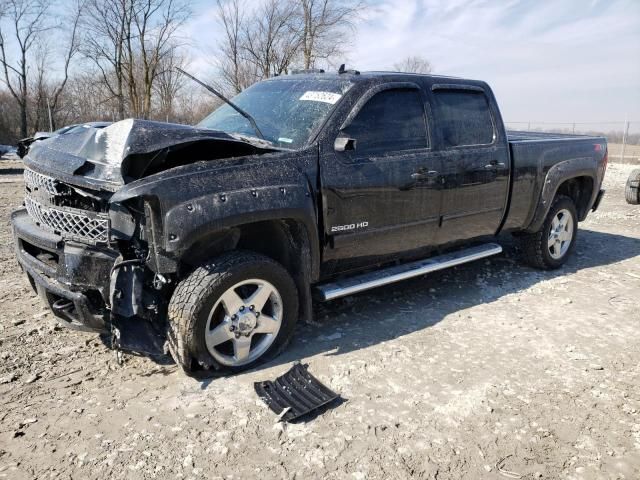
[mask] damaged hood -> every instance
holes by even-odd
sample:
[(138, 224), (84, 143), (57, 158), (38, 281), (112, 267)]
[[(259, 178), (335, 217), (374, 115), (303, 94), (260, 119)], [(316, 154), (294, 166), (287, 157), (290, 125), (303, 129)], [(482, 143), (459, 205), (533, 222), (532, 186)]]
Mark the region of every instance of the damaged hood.
[[(162, 170), (165, 163), (167, 168), (203, 160), (270, 152), (278, 149), (258, 139), (238, 138), (223, 132), (183, 125), (133, 119), (129, 119), (111, 124), (105, 128), (86, 128), (79, 132), (55, 137), (34, 144), (24, 162), (31, 168), (72, 184), (114, 191), (131, 181)], [(189, 158), (179, 158), (180, 154), (172, 155), (180, 150)], [(166, 162), (171, 155), (173, 162)]]

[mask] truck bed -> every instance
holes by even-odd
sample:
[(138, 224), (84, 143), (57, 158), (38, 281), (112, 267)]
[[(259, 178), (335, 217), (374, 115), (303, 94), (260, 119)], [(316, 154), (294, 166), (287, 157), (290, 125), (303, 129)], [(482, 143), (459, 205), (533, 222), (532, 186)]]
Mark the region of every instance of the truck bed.
[(589, 138), (594, 138), (587, 135), (558, 133), (539, 132), (529, 131), (521, 131), (507, 130), (507, 140), (511, 143), (533, 141), (546, 141), (569, 140), (583, 140)]
[(556, 163), (571, 161), (575, 163), (584, 161), (585, 157), (592, 160), (589, 166), (595, 172), (598, 168), (600, 160), (606, 151), (606, 139), (602, 137), (584, 135), (521, 131), (507, 131), (507, 137), (512, 163), (512, 196), (508, 215), (504, 226), (505, 230), (519, 230), (529, 226), (534, 217), (538, 201), (531, 200), (540, 198), (547, 173)]

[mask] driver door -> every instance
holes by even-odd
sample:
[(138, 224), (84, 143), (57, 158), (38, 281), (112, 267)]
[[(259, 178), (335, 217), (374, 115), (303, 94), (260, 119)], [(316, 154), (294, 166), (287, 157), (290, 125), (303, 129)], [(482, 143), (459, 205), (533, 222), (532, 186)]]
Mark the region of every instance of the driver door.
[(433, 244), (438, 225), (440, 209), (440, 159), (432, 153), (427, 123), (428, 119), (424, 96), (417, 84), (403, 82), (379, 86), (368, 92), (358, 101), (341, 128), (331, 149), (321, 154), (321, 182), (324, 228), (329, 244), (324, 253), (325, 260), (335, 260), (334, 266), (338, 270), (354, 268)]

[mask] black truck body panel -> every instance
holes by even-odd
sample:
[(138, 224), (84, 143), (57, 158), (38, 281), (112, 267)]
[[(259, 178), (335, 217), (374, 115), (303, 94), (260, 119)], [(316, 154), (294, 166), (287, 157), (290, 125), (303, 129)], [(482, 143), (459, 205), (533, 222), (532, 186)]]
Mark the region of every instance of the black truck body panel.
[(177, 168), (136, 181), (124, 187), (109, 200), (113, 205), (133, 198), (142, 199), (147, 203), (150, 214), (149, 223), (153, 230), (154, 253), (163, 257), (156, 260), (156, 271), (160, 273), (175, 272), (184, 254), (204, 238), (237, 226), (278, 219), (289, 219), (299, 222), (305, 226), (311, 253), (311, 278), (318, 278), (320, 257), (314, 187), (317, 170), (317, 149), (311, 148), (303, 151), (234, 158), (213, 163), (203, 162)]
[[(485, 82), (424, 75), (372, 72), (345, 74), (352, 84), (319, 126), (312, 130), (306, 145), (297, 149), (280, 148), (259, 140), (201, 128), (133, 120), (37, 142), (25, 158), (29, 215), (21, 209), (12, 216), (18, 260), (49, 306), (57, 305), (56, 315), (74, 325), (102, 331), (117, 317), (165, 322), (165, 305), (177, 283), (199, 262), (232, 248), (253, 249), (277, 259), (292, 273), (302, 298), (300, 316), (311, 316), (310, 285), (341, 275), (405, 259), (410, 259), (498, 233), (535, 231), (541, 224), (558, 190), (574, 196), (581, 221), (601, 196), (600, 189), (606, 166), (606, 142), (605, 138), (506, 131), (494, 95)], [(399, 97), (408, 103), (397, 111), (414, 110), (416, 122), (411, 128), (420, 141), (408, 149), (368, 148), (367, 141), (348, 136), (362, 131), (362, 118), (379, 100)], [(486, 140), (477, 144), (455, 143), (470, 132), (445, 116), (452, 103), (450, 92), (467, 94), (487, 121), (476, 123)], [(84, 243), (63, 230), (70, 219), (91, 229), (106, 228), (109, 236)], [(331, 79), (331, 74), (307, 74), (305, 79)], [(100, 227), (92, 219), (98, 214)], [(287, 81), (286, 77), (267, 81)]]
[(560, 185), (568, 179), (580, 177), (589, 179), (593, 182), (589, 197), (579, 210), (579, 220), (583, 221), (593, 205), (600, 190), (606, 167), (603, 162), (606, 151), (606, 138), (578, 135), (552, 134), (525, 132), (507, 132), (511, 157), (516, 166), (512, 182), (511, 204), (504, 227), (507, 230), (519, 230), (534, 231), (539, 228)]

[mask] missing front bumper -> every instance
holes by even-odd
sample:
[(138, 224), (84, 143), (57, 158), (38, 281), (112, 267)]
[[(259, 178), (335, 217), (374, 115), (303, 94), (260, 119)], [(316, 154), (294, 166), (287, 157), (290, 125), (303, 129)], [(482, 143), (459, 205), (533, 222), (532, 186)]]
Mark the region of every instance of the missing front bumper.
[(83, 245), (64, 242), (60, 236), (39, 228), (33, 222), (25, 210), (20, 210), (13, 213), (11, 218), (13, 229), (16, 254), (20, 265), (27, 275), (32, 286), (55, 316), (71, 329), (102, 333), (107, 333), (109, 316), (105, 300), (109, 285), (109, 271), (116, 258), (116, 253)]

